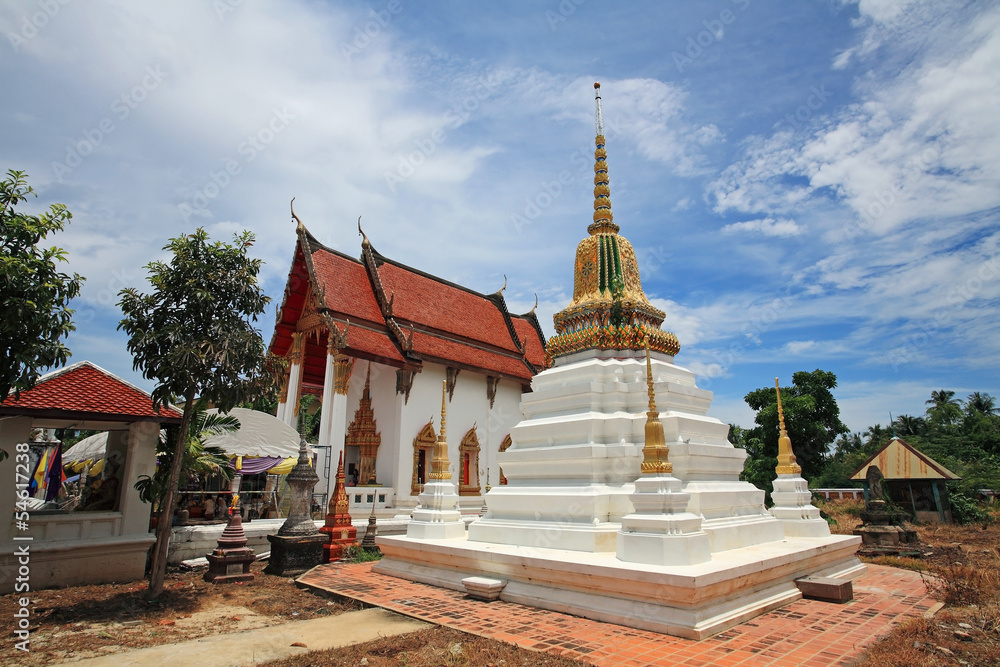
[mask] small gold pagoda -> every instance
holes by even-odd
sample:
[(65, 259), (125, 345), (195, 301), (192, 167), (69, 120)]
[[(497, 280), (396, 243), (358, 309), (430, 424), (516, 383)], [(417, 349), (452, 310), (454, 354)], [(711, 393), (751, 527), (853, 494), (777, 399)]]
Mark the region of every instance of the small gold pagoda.
[(675, 335), (659, 329), (666, 314), (651, 304), (642, 290), (639, 269), (634, 249), (628, 240), (618, 234), (619, 226), (613, 222), (601, 101), (600, 84), (595, 82), (596, 134), (593, 223), (588, 226), (589, 236), (580, 242), (576, 252), (573, 299), (569, 306), (554, 316), (556, 335), (547, 342), (546, 353), (549, 364), (556, 358), (589, 349), (643, 351), (647, 337), (650, 349), (674, 356), (681, 347)]

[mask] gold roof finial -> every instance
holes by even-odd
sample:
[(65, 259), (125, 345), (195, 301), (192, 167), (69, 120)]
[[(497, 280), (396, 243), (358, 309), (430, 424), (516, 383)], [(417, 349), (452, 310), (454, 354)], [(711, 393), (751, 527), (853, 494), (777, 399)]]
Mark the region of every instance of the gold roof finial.
[(617, 233), (620, 227), (613, 222), (613, 216), (610, 199), (609, 179), (606, 160), (607, 154), (605, 146), (604, 125), (601, 99), (600, 82), (594, 84), (595, 92), (595, 127), (596, 135), (595, 140), (596, 148), (595, 152), (594, 205), (593, 224), (587, 227), (590, 234), (595, 235), (602, 233)]
[(451, 474), (449, 470), (448, 449), (446, 438), (446, 411), (447, 389), (447, 380), (443, 380), (442, 389), (441, 428), (437, 441), (434, 446), (434, 451), (431, 463), (431, 470), (429, 474), (429, 479), (440, 480), (447, 480), (451, 479)]
[(791, 441), (787, 433), (784, 421), (782, 404), (780, 394), (779, 380), (775, 377), (775, 381), (779, 419), (780, 432), (779, 437), (778, 465), (775, 470), (778, 475), (787, 474), (797, 474), (801, 473), (801, 468), (796, 462), (796, 458), (792, 450)]
[(364, 248), (370, 247), (370, 243), (368, 237), (364, 232), (361, 226), (361, 217), (359, 214), (358, 223), (357, 221), (359, 234), (363, 237), (362, 246)]
[(672, 473), (672, 465), (668, 459), (669, 451), (666, 445), (663, 426), (659, 419), (659, 414), (656, 409), (654, 384), (653, 383), (648, 335), (644, 342), (646, 358), (647, 389), (649, 406), (645, 428), (645, 441), (643, 449), (643, 460), (640, 471), (644, 474), (659, 474)]
[(305, 229), (303, 224), (301, 220), (297, 215), (294, 210), (294, 201), (295, 197), (293, 197), (290, 202), (290, 206), (291, 214), (292, 218), (296, 221), (297, 225), (297, 231), (302, 231)]

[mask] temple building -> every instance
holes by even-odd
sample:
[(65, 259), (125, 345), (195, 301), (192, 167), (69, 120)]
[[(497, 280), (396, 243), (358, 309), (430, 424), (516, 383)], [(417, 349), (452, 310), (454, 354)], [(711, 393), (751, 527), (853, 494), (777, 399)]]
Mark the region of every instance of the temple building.
[(453, 444), (449, 455), (464, 513), (479, 513), (487, 483), (500, 484), (496, 455), (510, 444), (509, 430), (521, 420), (519, 405), (522, 393), (530, 390), (531, 377), (546, 367), (545, 340), (534, 311), (519, 316), (509, 313), (501, 290), (487, 296), (387, 258), (376, 251), (358, 224), (362, 240), (359, 260), (321, 244), (292, 212), (297, 224), (297, 243), (269, 351), (289, 361), (276, 415), (290, 425), (296, 425), (301, 397), (314, 394), (321, 400), (317, 491), (330, 499), (338, 457), (342, 451), (352, 509), (409, 516), (428, 477), (432, 451), (440, 426), (433, 417), (439, 413), (442, 381), (447, 383), (449, 426)]

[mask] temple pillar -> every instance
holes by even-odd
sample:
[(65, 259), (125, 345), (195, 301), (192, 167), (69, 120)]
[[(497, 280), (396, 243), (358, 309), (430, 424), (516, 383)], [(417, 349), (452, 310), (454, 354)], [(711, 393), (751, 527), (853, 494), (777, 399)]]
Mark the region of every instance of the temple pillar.
[(292, 343), (288, 357), (290, 363), (284, 404), (279, 403), (279, 416), (282, 420), (293, 428), (297, 428), (296, 420), (298, 411), (298, 406), (301, 395), (303, 348), (304, 341), (301, 333), (292, 333)]
[[(330, 401), (330, 408), (329, 427), (327, 441), (330, 445), (331, 462), (339, 457), (342, 452), (346, 458), (345, 441), (347, 426), (348, 393), (350, 379), (354, 363), (354, 358), (335, 351), (332, 355), (328, 355), (328, 362), (332, 370), (328, 367), (327, 374), (332, 376), (332, 388)], [(326, 421), (327, 390), (325, 385), (324, 390), (324, 415), (320, 418)], [(331, 497), (333, 478), (329, 482), (327, 493)], [(323, 430), (321, 425), (321, 439)]]

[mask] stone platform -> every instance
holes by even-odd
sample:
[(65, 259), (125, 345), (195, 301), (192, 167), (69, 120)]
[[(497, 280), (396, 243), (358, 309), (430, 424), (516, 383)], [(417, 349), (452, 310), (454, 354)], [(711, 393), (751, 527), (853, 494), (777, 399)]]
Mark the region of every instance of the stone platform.
[(807, 575), (851, 579), (863, 574), (865, 568), (854, 555), (859, 541), (856, 537), (793, 538), (716, 553), (706, 563), (672, 567), (622, 562), (614, 554), (478, 543), (462, 538), (447, 540), (420, 540), (402, 536), (379, 537), (377, 543), (386, 557), (374, 565), (373, 572), (465, 592), (462, 579), (473, 576), (486, 577), (506, 582), (498, 599), (692, 639), (706, 638), (763, 613), (802, 598), (794, 580)]

